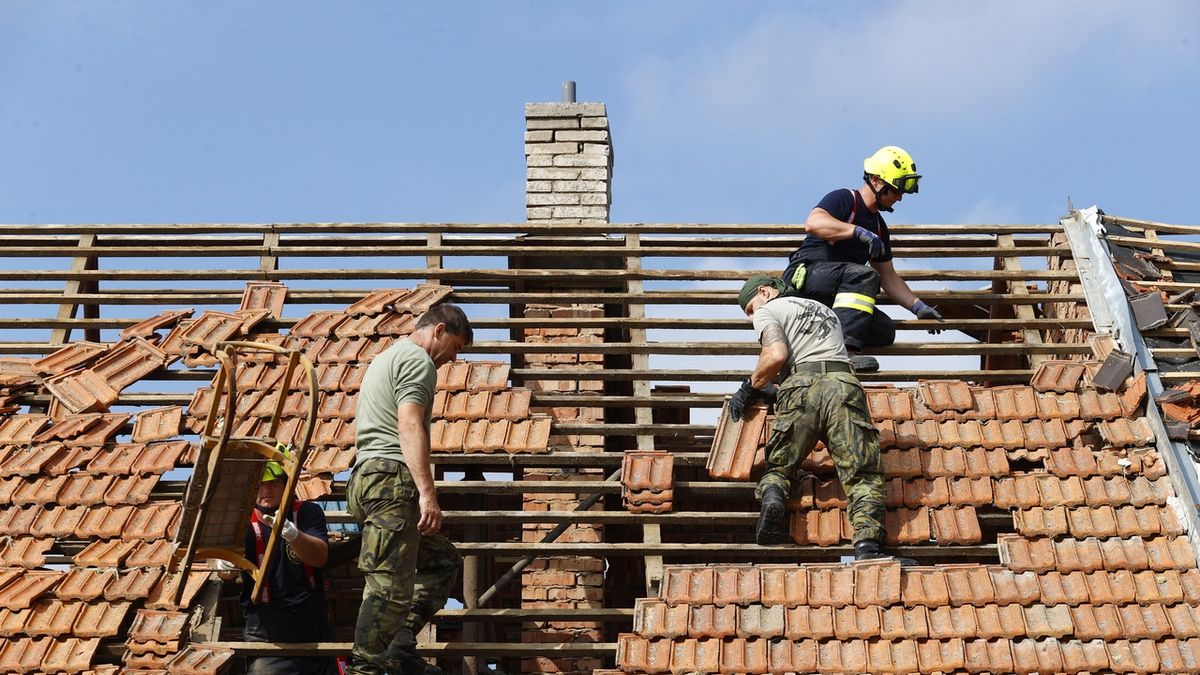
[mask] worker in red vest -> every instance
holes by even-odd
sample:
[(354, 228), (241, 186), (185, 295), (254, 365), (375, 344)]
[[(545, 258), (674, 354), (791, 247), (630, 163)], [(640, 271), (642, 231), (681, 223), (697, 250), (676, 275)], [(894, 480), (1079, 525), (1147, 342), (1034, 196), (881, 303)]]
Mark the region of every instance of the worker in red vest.
[[(250, 602), (253, 581), (248, 574), (242, 574), (242, 603), (245, 619), (244, 640), (256, 642), (291, 643), (327, 642), (332, 639), (321, 571), (328, 557), (328, 534), (324, 511), (316, 503), (295, 501), (285, 514), (279, 513), (287, 476), (279, 462), (270, 461), (266, 464), (245, 540), (245, 554), (248, 560), (261, 562), (273, 528), (281, 527), (276, 550), (271, 557), (265, 584), (258, 602)], [(335, 659), (329, 657), (259, 656), (248, 658), (247, 675), (336, 675)], [(226, 580), (238, 575), (230, 563), (219, 561), (220, 576)]]

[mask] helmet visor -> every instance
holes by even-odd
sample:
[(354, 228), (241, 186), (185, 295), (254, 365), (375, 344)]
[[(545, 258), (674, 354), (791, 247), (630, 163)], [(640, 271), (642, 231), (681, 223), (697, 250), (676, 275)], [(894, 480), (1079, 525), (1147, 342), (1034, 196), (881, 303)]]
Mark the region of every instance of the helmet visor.
[(921, 177), (919, 174), (906, 174), (895, 179), (893, 185), (898, 191), (904, 194), (913, 194), (919, 192), (919, 181)]

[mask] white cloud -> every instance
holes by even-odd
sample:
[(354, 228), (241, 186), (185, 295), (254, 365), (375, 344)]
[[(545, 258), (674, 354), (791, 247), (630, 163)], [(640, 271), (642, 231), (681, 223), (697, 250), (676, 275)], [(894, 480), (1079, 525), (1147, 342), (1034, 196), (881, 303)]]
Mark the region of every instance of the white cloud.
[(635, 120), (670, 120), (670, 128), (653, 130), (653, 138), (707, 134), (710, 129), (742, 128), (733, 134), (786, 136), (790, 145), (816, 140), (840, 127), (873, 128), (903, 145), (905, 119), (960, 121), (975, 124), (1029, 108), (1032, 93), (1048, 105), (1045, 88), (1059, 83), (1069, 87), (1073, 69), (1082, 64), (1120, 81), (1145, 86), (1147, 80), (1163, 80), (1184, 69), (1196, 51), (1180, 33), (1179, 19), (1197, 16), (1197, 5), (1184, 3), (1062, 2), (911, 2), (870, 5), (871, 11), (847, 9), (844, 15), (817, 16), (812, 5), (799, 4), (764, 13), (740, 33), (718, 37), (703, 54), (651, 55), (627, 74)]

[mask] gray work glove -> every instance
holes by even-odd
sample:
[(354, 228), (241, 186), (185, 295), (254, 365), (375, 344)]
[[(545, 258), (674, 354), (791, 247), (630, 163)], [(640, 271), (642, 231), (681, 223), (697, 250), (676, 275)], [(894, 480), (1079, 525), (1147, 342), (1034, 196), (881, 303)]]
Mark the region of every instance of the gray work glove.
[[(929, 319), (941, 321), (944, 317), (933, 307), (918, 298), (913, 305), (911, 311), (920, 319)], [(942, 331), (939, 329), (928, 329), (929, 334), (938, 334)]]

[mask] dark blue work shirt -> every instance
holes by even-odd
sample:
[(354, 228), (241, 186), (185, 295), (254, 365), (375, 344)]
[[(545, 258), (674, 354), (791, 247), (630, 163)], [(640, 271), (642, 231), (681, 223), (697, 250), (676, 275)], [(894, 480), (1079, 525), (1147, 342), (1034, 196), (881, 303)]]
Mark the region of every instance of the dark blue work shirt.
[[(879, 262), (889, 261), (893, 258), (887, 226), (880, 214), (867, 208), (858, 190), (840, 189), (828, 193), (816, 206), (839, 220), (856, 225), (876, 234), (884, 243), (884, 253)], [(790, 262), (845, 262), (866, 264), (870, 261), (869, 248), (865, 243), (853, 237), (831, 243), (813, 234), (808, 234), (798, 250), (790, 256)]]
[[(304, 602), (314, 595), (323, 595), (324, 589), (321, 569), (304, 566), (288, 544), (280, 536), (277, 542), (277, 551), (273, 554), (267, 578), (268, 586), (259, 601), (277, 608), (294, 607)], [(316, 503), (302, 501), (299, 510), (296, 514), (290, 508), (286, 515), (288, 520), (295, 518), (298, 530), (328, 542), (327, 525), (324, 511)], [(249, 560), (257, 562), (258, 556), (255, 530), (253, 522), (247, 528), (245, 539), (245, 554)], [(243, 573), (242, 604), (247, 606), (254, 581), (247, 575)], [(271, 528), (260, 522), (264, 545), (269, 540)], [(311, 583), (309, 577), (310, 572), (312, 576)]]

